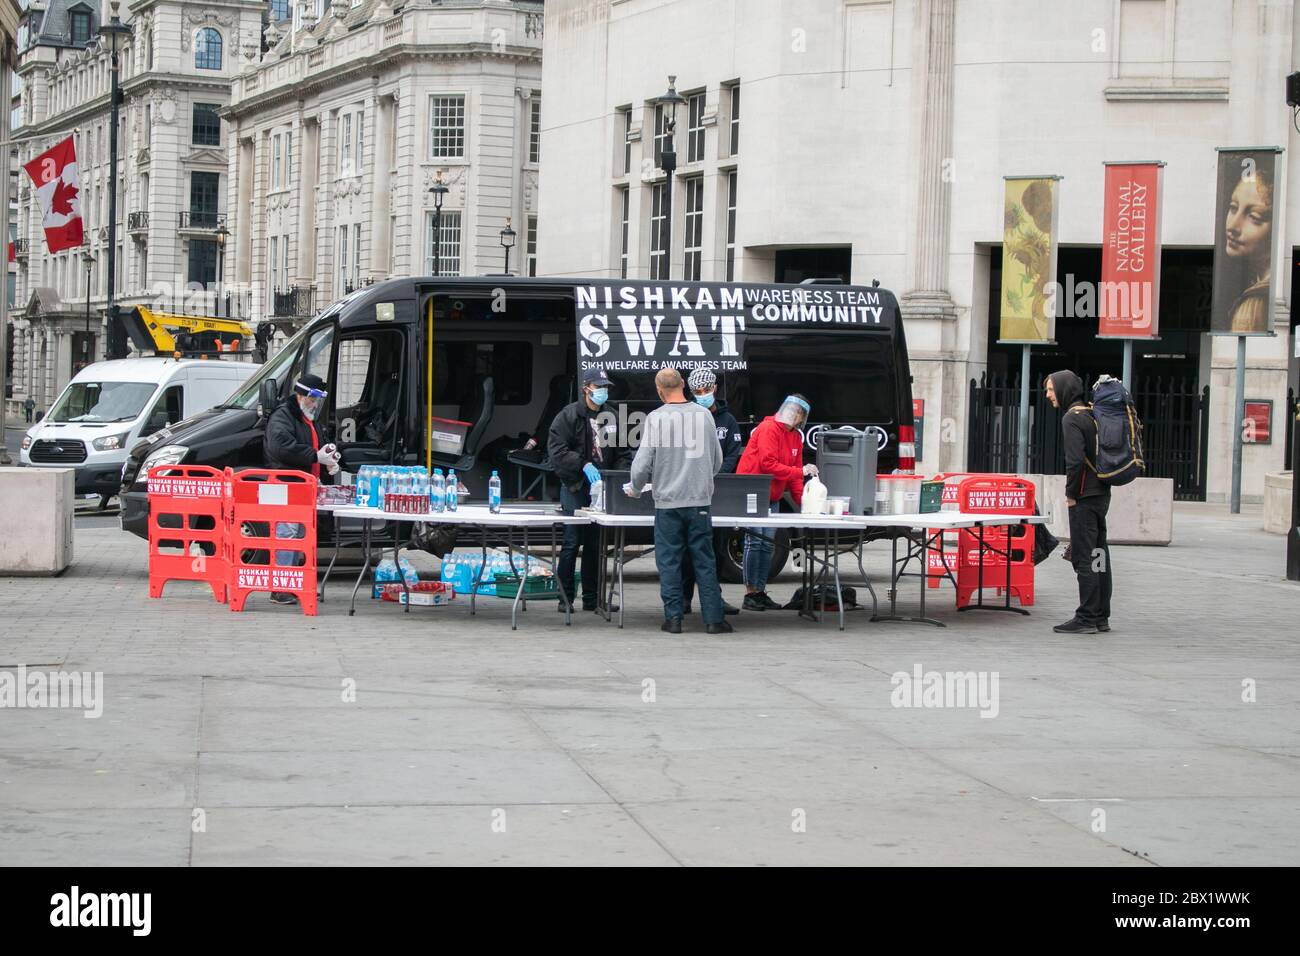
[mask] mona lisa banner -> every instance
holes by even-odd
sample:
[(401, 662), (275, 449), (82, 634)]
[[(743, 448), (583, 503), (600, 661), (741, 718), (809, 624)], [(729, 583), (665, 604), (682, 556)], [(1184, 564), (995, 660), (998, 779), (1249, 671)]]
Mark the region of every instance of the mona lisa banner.
[(1055, 340), (1055, 327), (1057, 236), (1060, 176), (1007, 177), (1005, 181), (1004, 222), (999, 340), (1004, 343), (1049, 343)]
[(1101, 282), (1098, 294), (1099, 336), (1143, 339), (1155, 338), (1158, 333), (1159, 294), (1161, 251), (1160, 211), (1163, 162), (1143, 163), (1108, 163), (1105, 167), (1103, 240)]
[(1279, 148), (1258, 149), (1220, 149), (1218, 155), (1218, 175), (1211, 311), (1211, 332), (1219, 334), (1244, 335), (1270, 334), (1273, 327), (1273, 266), (1276, 261), (1275, 198), (1276, 171)]

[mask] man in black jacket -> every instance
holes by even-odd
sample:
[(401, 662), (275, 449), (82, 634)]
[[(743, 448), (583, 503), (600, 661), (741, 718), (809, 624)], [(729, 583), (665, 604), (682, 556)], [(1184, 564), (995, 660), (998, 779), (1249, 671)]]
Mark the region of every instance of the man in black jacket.
[[(735, 474), (743, 449), (743, 443), (738, 422), (716, 394), (717, 384), (716, 374), (708, 369), (701, 368), (693, 371), (689, 376), (688, 383), (694, 401), (712, 412), (717, 436), (721, 448), (723, 459), (718, 474)], [(688, 549), (684, 554), (681, 569), (683, 614), (690, 614), (695, 588), (695, 573)], [(728, 615), (740, 614), (740, 609), (723, 600), (723, 612)]]
[[(583, 371), (582, 390), (578, 400), (564, 407), (551, 424), (548, 435), (548, 454), (561, 486), (561, 509), (566, 516), (591, 503), (590, 488), (600, 477), (600, 469), (627, 469), (630, 465), (630, 454), (615, 441), (613, 425), (602, 428), (597, 417), (608, 399), (609, 379), (602, 369), (591, 368)], [(604, 559), (599, 546), (599, 528), (595, 524), (566, 526), (557, 569), (558, 582), (569, 601), (573, 601), (575, 569), (579, 548), (582, 552), (582, 604), (584, 610), (595, 610), (598, 604), (597, 585), (598, 562)]]
[[(332, 477), (340, 471), (340, 457), (333, 443), (322, 446), (314, 422), (324, 405), (327, 394), (323, 380), (313, 374), (303, 374), (295, 383), (289, 400), (276, 408), (268, 420), (264, 444), (267, 466), (273, 469), (309, 472), (320, 480), (322, 466)], [(277, 521), (275, 537), (288, 539), (305, 537), (305, 529), (301, 524)], [(298, 566), (304, 563), (304, 554), (296, 551), (275, 551), (275, 566)], [(296, 599), (290, 593), (272, 592), (271, 601), (280, 604), (291, 604)]]
[(1078, 580), (1080, 603), (1073, 619), (1053, 628), (1056, 632), (1072, 634), (1092, 634), (1109, 631), (1112, 589), (1112, 566), (1107, 540), (1106, 517), (1110, 501), (1110, 488), (1098, 478), (1090, 454), (1095, 456), (1097, 444), (1097, 425), (1090, 408), (1084, 400), (1084, 384), (1077, 374), (1066, 370), (1049, 375), (1045, 389), (1047, 398), (1056, 407), (1064, 410), (1062, 422), (1066, 472), (1066, 498), (1069, 514), (1071, 560)]

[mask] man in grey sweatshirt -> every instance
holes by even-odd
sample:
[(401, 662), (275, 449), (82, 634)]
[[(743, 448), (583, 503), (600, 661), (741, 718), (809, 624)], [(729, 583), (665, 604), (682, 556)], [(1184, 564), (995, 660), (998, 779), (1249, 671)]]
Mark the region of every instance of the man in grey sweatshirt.
[(655, 553), (665, 617), (662, 631), (681, 634), (682, 618), (682, 561), (688, 550), (697, 575), (702, 615), (708, 634), (731, 633), (734, 628), (724, 619), (722, 597), (717, 576), (710, 511), (714, 480), (723, 460), (711, 412), (685, 398), (683, 378), (675, 368), (662, 368), (655, 377), (656, 389), (663, 405), (649, 414), (643, 427), (641, 444), (632, 463), (630, 479), (623, 491), (636, 498), (649, 483), (655, 503)]

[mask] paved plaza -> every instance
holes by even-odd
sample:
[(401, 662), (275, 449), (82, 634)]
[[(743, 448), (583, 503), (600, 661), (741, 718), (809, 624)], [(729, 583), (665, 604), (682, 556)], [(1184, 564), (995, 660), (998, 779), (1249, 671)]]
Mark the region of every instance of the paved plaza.
[[(144, 543), (100, 522), (79, 522), (74, 566), (59, 578), (0, 578), (0, 668), (103, 672), (102, 716), (88, 720), (79, 709), (0, 709), (0, 860), (12, 864), (1002, 864), (1057, 865), (1294, 864), (1300, 857), (1300, 586), (1283, 580), (1285, 541), (1261, 532), (1258, 508), (1233, 518), (1221, 506), (1179, 505), (1170, 548), (1114, 548), (1118, 590), (1111, 634), (1071, 638), (1050, 631), (1073, 610), (1074, 576), (1056, 554), (1040, 567), (1033, 616), (955, 613), (949, 588), (934, 603), (949, 628), (868, 621), (869, 612), (851, 612), (845, 633), (780, 612), (741, 614), (735, 636), (706, 637), (697, 614), (680, 637), (662, 634), (652, 561), (634, 561), (624, 631), (585, 613), (568, 629), (549, 604), (532, 604), (519, 631), (510, 632), (507, 602), (485, 598), (475, 619), (463, 607), (399, 609), (367, 600), (349, 619), (344, 587), (332, 588), (316, 619), (256, 598), (234, 615), (198, 586), (173, 584), (162, 601), (147, 598)], [(893, 674), (975, 672), (994, 696), (981, 707), (900, 706)], [(883, 596), (889, 547), (875, 544), (866, 562)], [(771, 590), (784, 600), (796, 584), (788, 572)]]

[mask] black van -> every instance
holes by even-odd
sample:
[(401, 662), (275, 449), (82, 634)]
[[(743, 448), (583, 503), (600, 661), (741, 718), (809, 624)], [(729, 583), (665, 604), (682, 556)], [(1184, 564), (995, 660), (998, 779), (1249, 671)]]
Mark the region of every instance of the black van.
[[(576, 396), (579, 370), (597, 364), (611, 375), (611, 408), (648, 411), (656, 405), (653, 372), (668, 363), (686, 372), (702, 365), (716, 370), (720, 395), (747, 433), (793, 391), (809, 397), (813, 411), (804, 437), (810, 461), (819, 430), (842, 425), (873, 429), (878, 436), (880, 472), (912, 470), (914, 437), (908, 356), (895, 296), (879, 287), (497, 277), (396, 278), (356, 290), (317, 315), (226, 403), (156, 433), (133, 448), (122, 472), (122, 528), (147, 537), (146, 465), (182, 463), (241, 468), (262, 466), (265, 420), (303, 372), (313, 372), (329, 382), (329, 406), (319, 418), (325, 432), (339, 445), (348, 472), (367, 464), (427, 464), (456, 468), (474, 499), (482, 500), (492, 468), (500, 470), (505, 497), (542, 497), (541, 471), (511, 462), (509, 452), (535, 437), (544, 449), (549, 419)], [(739, 581), (739, 536), (731, 533), (719, 541), (724, 576)], [(467, 432), (460, 452), (451, 455), (439, 437), (448, 428)], [(330, 542), (333, 528), (323, 519), (319, 538)], [(552, 476), (545, 496), (558, 493)]]

